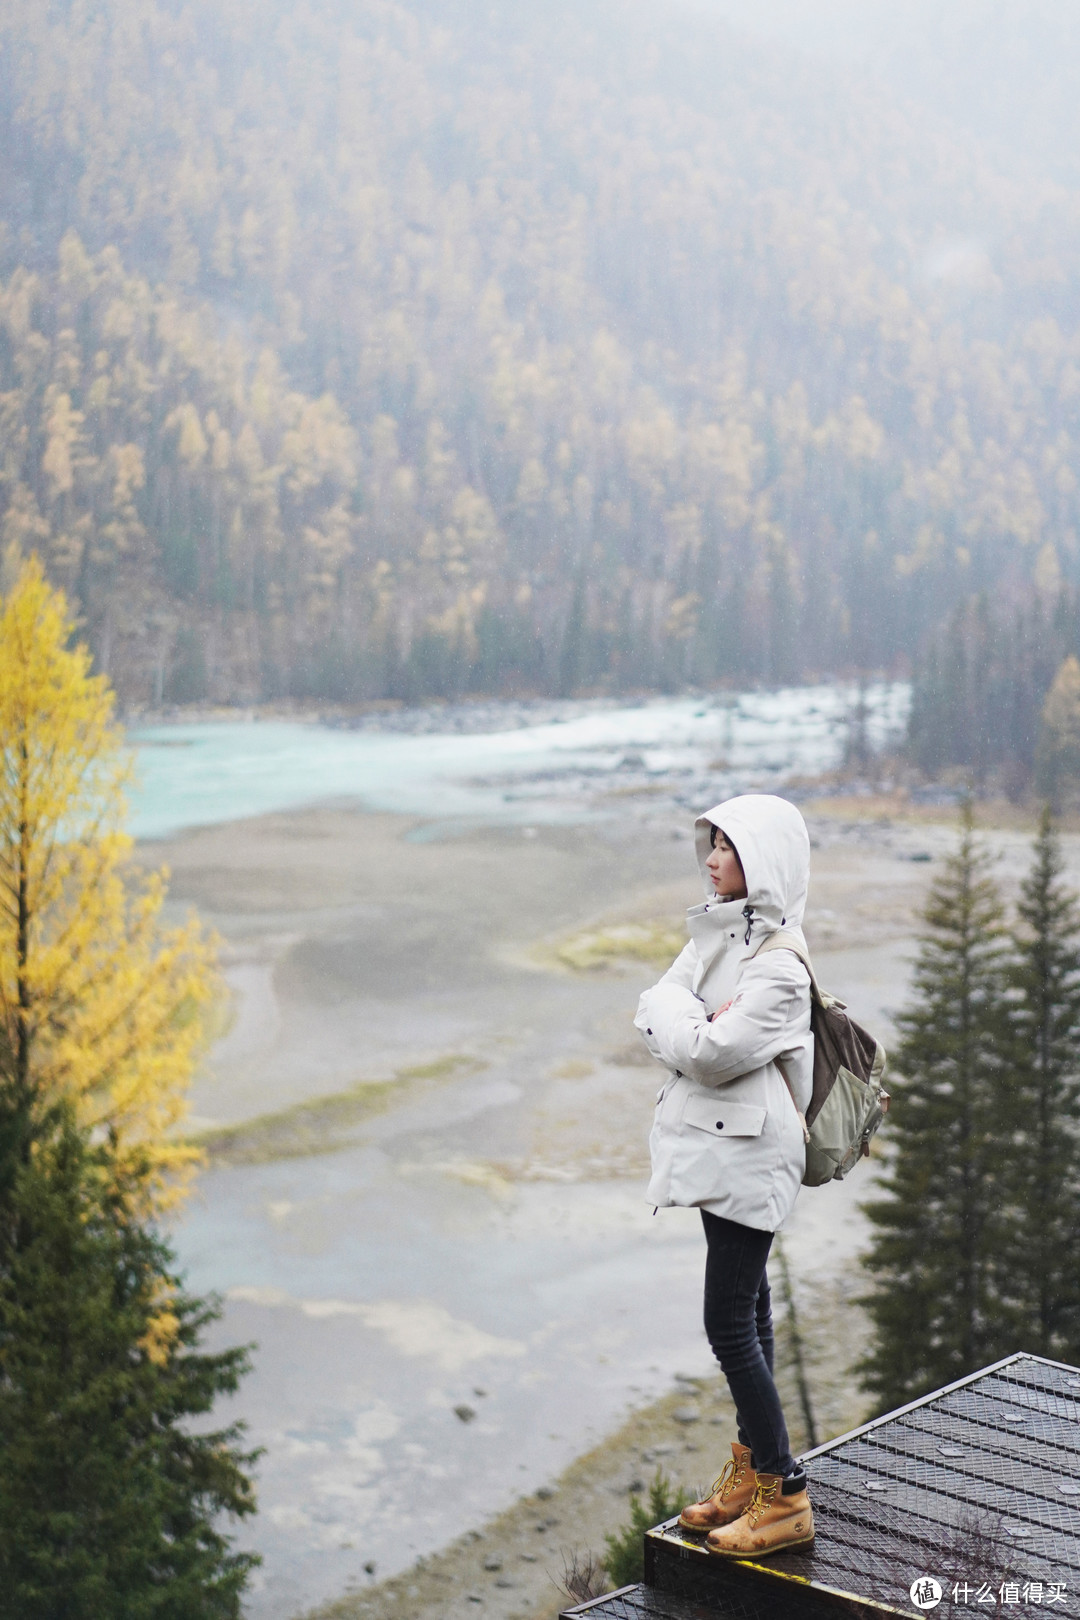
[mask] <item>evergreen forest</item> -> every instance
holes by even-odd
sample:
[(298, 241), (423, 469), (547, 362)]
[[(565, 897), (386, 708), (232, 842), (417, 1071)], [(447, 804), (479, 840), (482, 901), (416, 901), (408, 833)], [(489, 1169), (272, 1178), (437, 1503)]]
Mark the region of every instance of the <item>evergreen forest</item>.
[[(1080, 435), (1080, 205), (1075, 78), (1080, 49), (1072, 9), (1058, 0), (959, 0), (856, 62), (742, 32), (718, 7), (608, 0), (523, 6), (494, 0), (7, 0), (0, 26), (0, 528), (69, 593), (100, 668), (128, 706), (206, 701), (411, 699), (467, 693), (576, 693), (761, 681), (926, 664), (954, 613), (1043, 616), (1080, 584), (1076, 448)], [(1034, 712), (1062, 658), (1042, 649)]]
[(890, 1066), (893, 1101), (884, 1138), (885, 1165), (866, 1209), (874, 1236), (864, 1260), (869, 1286), (863, 1299), (872, 1325), (872, 1343), (860, 1367), (865, 1387), (885, 1411), (1020, 1349), (1075, 1365), (1080, 1356), (1080, 1300), (1074, 1258), (1080, 1234), (1080, 1076), (1080, 903), (1066, 881), (1060, 839), (1049, 810), (1044, 809), (1014, 911), (1006, 907), (993, 871), (994, 861), (975, 835), (968, 805), (957, 846), (930, 888), (922, 915), (910, 997), (896, 1019), (899, 1038)]

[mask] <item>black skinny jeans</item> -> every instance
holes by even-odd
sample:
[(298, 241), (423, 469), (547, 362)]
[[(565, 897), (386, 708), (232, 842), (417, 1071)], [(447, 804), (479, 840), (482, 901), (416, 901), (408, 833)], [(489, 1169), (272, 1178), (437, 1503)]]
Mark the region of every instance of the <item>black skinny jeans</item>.
[(774, 1341), (769, 1284), (765, 1270), (773, 1234), (748, 1227), (701, 1210), (708, 1247), (704, 1299), (705, 1333), (727, 1380), (736, 1409), (739, 1441), (751, 1449), (757, 1471), (788, 1476), (796, 1469), (780, 1400), (773, 1377)]

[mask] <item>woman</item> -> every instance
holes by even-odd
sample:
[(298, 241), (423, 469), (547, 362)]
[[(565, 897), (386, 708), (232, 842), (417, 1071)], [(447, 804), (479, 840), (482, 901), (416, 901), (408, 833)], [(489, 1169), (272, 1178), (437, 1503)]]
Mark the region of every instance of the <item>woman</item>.
[(809, 838), (795, 806), (773, 795), (743, 795), (699, 816), (695, 827), (698, 858), (709, 899), (688, 912), (689, 943), (658, 984), (642, 996), (635, 1022), (653, 1055), (670, 1070), (658, 1100), (650, 1142), (653, 1172), (648, 1191), (650, 1203), (699, 1207), (707, 1241), (704, 1327), (736, 1404), (739, 1440), (710, 1496), (682, 1511), (684, 1527), (706, 1532), (709, 1552), (739, 1558), (812, 1542), (815, 1528), (804, 1475), (791, 1453), (786, 1425), (773, 1377), (773, 1333), (766, 1263), (773, 1236), (794, 1205), (805, 1165), (801, 1115), (810, 1101), (812, 1078), (809, 973), (791, 949), (772, 949), (757, 957), (762, 942), (782, 927), (800, 940), (809, 879)]

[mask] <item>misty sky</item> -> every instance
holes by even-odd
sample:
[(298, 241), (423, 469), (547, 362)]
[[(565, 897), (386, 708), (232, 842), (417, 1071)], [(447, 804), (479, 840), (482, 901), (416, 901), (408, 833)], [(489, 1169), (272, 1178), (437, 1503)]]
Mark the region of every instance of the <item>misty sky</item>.
[(743, 33), (774, 41), (877, 75), (902, 97), (923, 103), (936, 114), (966, 127), (993, 146), (998, 157), (1032, 165), (1067, 183), (1076, 184), (1073, 126), (1080, 97), (1080, 8), (1070, 0), (858, 0), (688, 0), (695, 9), (724, 15)]

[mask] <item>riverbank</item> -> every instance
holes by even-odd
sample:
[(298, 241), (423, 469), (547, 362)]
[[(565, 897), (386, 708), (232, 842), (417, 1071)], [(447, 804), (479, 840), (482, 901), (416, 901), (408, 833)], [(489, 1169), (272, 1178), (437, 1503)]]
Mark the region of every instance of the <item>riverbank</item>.
[[(723, 1379), (710, 1375), (679, 1378), (672, 1392), (635, 1413), (601, 1444), (584, 1453), (552, 1481), (393, 1578), (379, 1582), (377, 1567), (363, 1586), (312, 1612), (308, 1620), (533, 1620), (552, 1620), (573, 1601), (565, 1588), (570, 1572), (600, 1565), (605, 1551), (605, 1536), (621, 1532), (629, 1522), (631, 1494), (645, 1495), (659, 1469), (666, 1480), (697, 1498), (705, 1493), (730, 1453), (729, 1442), (734, 1433), (734, 1414)], [(782, 1313), (779, 1328), (781, 1363), (778, 1379), (790, 1419), (795, 1450), (807, 1449), (809, 1441), (790, 1362), (790, 1339)], [(856, 1424), (864, 1414), (859, 1392), (850, 1385), (843, 1399), (844, 1420), (831, 1413), (838, 1432)]]

